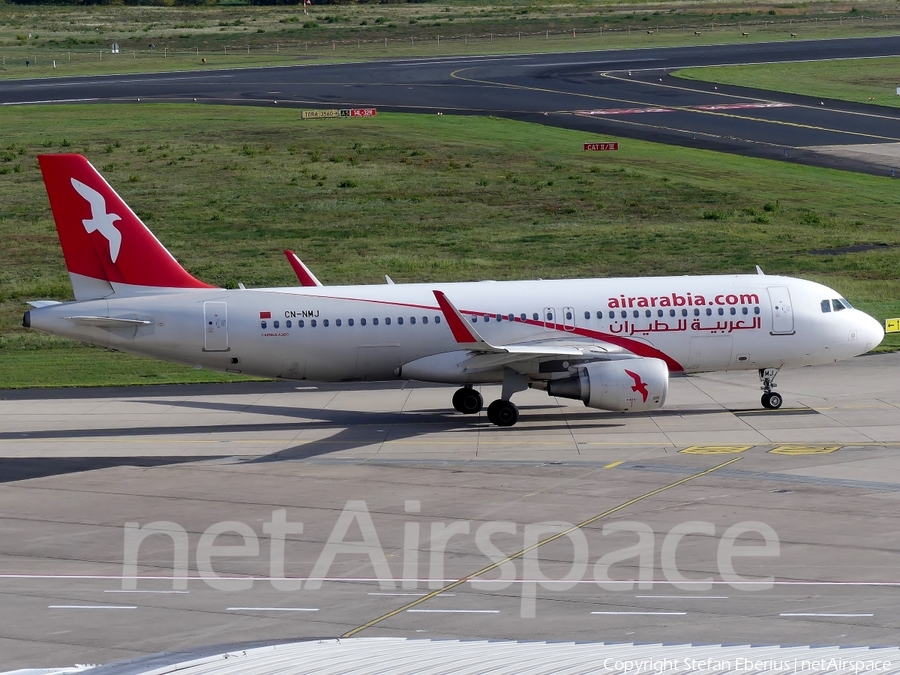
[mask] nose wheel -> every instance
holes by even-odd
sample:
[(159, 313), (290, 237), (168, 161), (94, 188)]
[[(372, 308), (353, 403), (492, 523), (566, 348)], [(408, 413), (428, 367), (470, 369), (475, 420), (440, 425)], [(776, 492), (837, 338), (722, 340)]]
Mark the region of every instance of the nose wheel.
[(777, 409), (782, 406), (783, 400), (779, 393), (771, 392), (767, 392), (762, 395), (761, 402), (764, 408), (769, 409)]
[(464, 387), (457, 390), (452, 397), (452, 403), (454, 408), (459, 412), (463, 414), (476, 414), (483, 408), (483, 398), (479, 392), (470, 387)]
[(759, 369), (759, 376), (762, 383), (761, 388), (764, 392), (761, 398), (761, 403), (764, 408), (769, 409), (777, 409), (781, 407), (784, 399), (772, 390), (777, 386), (774, 381), (780, 369), (780, 368)]

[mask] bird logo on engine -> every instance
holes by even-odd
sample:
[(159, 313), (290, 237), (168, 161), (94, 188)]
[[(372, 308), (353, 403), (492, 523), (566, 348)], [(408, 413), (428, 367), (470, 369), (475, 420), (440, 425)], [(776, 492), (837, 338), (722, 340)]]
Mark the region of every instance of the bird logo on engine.
[(640, 375), (625, 368), (624, 372), (632, 378), (635, 384), (631, 387), (631, 391), (641, 393), (643, 402), (646, 403), (649, 393), (646, 383), (642, 381)]

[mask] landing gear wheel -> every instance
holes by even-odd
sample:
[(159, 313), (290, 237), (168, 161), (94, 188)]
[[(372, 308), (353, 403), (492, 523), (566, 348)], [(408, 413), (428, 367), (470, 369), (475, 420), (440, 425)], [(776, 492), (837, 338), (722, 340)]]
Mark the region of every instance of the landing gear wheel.
[(453, 407), (459, 412), (463, 414), (476, 414), (483, 408), (483, 398), (479, 392), (469, 387), (464, 387), (456, 391), (453, 396), (452, 401)]
[(510, 427), (517, 423), (519, 416), (518, 408), (509, 401), (500, 400), (496, 400), (488, 406), (487, 416), (490, 422), (501, 427)]
[(761, 401), (764, 408), (771, 409), (777, 409), (782, 406), (783, 400), (779, 393), (772, 392), (768, 392), (763, 394)]

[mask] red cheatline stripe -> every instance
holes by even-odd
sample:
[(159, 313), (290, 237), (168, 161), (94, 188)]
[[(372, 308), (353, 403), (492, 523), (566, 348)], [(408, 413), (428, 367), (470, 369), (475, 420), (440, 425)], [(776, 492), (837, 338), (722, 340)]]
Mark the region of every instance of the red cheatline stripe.
[[(574, 334), (621, 347), (636, 355), (651, 358), (658, 358), (664, 361), (671, 372), (682, 372), (684, 369), (681, 364), (663, 352), (643, 342), (635, 340), (584, 328), (565, 329), (561, 324), (551, 324), (548, 329), (567, 335)], [(393, 306), (418, 308), (433, 311), (438, 308), (432, 306), (372, 299), (311, 294), (303, 297), (351, 301)], [(523, 321), (518, 317), (514, 317), (516, 322), (523, 323), (534, 326), (545, 327), (545, 323), (540, 321), (527, 319)], [(466, 332), (466, 337), (461, 342), (466, 343), (477, 342), (471, 335), (463, 321), (463, 328)], [(461, 314), (483, 316), (487, 312), (468, 310), (459, 310)], [(454, 338), (460, 341), (454, 331)]]

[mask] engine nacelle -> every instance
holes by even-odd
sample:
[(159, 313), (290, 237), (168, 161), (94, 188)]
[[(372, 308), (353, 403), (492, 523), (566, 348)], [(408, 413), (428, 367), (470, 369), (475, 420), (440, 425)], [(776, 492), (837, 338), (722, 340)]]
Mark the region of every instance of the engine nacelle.
[(636, 412), (658, 409), (664, 405), (668, 389), (668, 368), (664, 361), (654, 358), (637, 358), (622, 360), (590, 363), (579, 368), (578, 374), (568, 378), (548, 381), (547, 392), (553, 396), (582, 400), (586, 406), (603, 410)]

